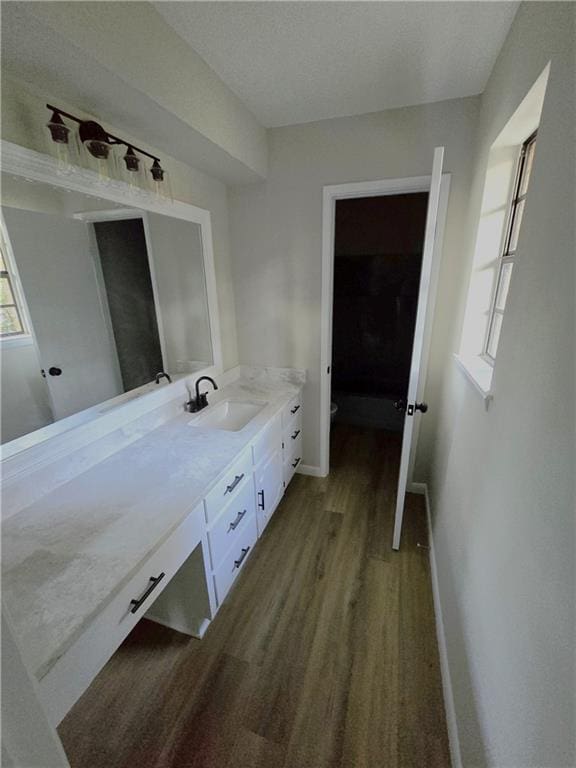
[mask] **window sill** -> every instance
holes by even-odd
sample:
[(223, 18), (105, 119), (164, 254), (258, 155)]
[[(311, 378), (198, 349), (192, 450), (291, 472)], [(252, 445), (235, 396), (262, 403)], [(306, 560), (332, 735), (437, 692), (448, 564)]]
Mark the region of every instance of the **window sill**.
[(14, 348), (18, 347), (29, 346), (33, 344), (33, 339), (31, 335), (27, 334), (25, 335), (15, 336), (0, 337), (0, 346), (2, 349), (9, 348)]
[(491, 388), (493, 372), (493, 367), (479, 356), (463, 356), (454, 354), (454, 358), (459, 368), (473, 385), (475, 389), (482, 397), (487, 407), (489, 403), (493, 398), (493, 393)]

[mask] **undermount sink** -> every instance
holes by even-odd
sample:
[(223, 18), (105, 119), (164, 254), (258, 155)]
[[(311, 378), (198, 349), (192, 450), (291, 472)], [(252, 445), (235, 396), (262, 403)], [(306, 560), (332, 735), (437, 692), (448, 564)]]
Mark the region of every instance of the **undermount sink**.
[(228, 431), (238, 431), (242, 429), (266, 407), (267, 403), (262, 402), (231, 400), (224, 400), (210, 407), (203, 413), (188, 423), (193, 426), (218, 429)]

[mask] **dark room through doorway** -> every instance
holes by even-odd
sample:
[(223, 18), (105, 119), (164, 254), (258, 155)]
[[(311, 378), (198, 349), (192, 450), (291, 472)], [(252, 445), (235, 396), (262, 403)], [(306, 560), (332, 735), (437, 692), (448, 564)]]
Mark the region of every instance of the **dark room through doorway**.
[(418, 298), (428, 199), (428, 192), (419, 192), (337, 200), (335, 216), (334, 279), (332, 350), (332, 395), (331, 414), (333, 423), (401, 432), (405, 414), (394, 407), (394, 403), (405, 398), (407, 393)]

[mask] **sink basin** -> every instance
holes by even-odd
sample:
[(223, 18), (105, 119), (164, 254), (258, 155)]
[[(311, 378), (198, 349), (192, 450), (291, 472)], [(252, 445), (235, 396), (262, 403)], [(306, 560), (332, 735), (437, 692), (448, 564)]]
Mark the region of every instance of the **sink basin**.
[(263, 402), (229, 400), (225, 400), (210, 407), (204, 412), (190, 422), (190, 426), (218, 429), (228, 431), (238, 431), (243, 428), (266, 407), (267, 403)]

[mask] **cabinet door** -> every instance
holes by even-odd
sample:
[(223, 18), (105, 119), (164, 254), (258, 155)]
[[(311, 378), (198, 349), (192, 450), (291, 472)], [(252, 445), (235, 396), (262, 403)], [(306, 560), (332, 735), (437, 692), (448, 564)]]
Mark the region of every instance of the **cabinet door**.
[(279, 502), (283, 492), (283, 477), (282, 454), (280, 450), (276, 450), (261, 466), (256, 469), (255, 476), (255, 483), (258, 530), (260, 536), (276, 508)]

